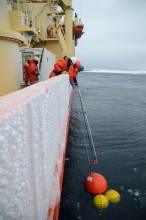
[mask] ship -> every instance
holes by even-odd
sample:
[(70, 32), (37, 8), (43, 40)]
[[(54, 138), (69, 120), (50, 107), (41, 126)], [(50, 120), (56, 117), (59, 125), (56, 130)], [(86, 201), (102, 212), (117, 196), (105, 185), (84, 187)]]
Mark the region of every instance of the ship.
[[(58, 220), (60, 204), (65, 160), (69, 123), (71, 103), (73, 92), (69, 82), (69, 74), (62, 74), (49, 80), (49, 75), (53, 68), (54, 64), (65, 56), (70, 57), (75, 56), (75, 47), (78, 43), (78, 41), (84, 33), (84, 25), (78, 17), (77, 13), (73, 16), (72, 0), (8, 0), (10, 1), (0, 0), (0, 63), (1, 69), (0, 74), (1, 78), (0, 83), (0, 177), (0, 220), (6, 219), (41, 220)], [(22, 69), (24, 64), (28, 58), (32, 58), (37, 55), (40, 58), (39, 67), (41, 73), (38, 83), (24, 88), (25, 75)]]

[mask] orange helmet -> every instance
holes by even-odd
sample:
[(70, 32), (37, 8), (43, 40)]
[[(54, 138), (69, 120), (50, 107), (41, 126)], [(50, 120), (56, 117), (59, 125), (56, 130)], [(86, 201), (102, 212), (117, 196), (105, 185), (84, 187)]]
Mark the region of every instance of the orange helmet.
[(81, 64), (80, 61), (76, 61), (76, 64), (78, 68), (82, 65)]
[(31, 61), (31, 58), (28, 58), (28, 61)]

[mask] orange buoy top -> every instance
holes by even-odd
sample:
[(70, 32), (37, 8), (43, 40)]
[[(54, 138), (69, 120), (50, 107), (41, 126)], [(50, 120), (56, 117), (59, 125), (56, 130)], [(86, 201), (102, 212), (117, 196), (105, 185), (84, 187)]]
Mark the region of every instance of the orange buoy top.
[(86, 177), (84, 184), (85, 189), (90, 193), (93, 194), (101, 194), (105, 192), (107, 188), (107, 182), (105, 178), (101, 175), (97, 173), (94, 173), (90, 174), (90, 175)]

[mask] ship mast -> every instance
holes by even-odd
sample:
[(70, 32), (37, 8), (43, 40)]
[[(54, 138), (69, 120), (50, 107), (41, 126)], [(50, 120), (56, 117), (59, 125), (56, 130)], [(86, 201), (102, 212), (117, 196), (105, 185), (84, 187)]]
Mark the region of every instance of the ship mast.
[[(73, 46), (72, 39), (73, 36), (72, 25), (73, 10), (72, 5), (72, 0), (57, 0), (59, 1), (54, 0), (50, 0), (48, 4), (49, 4), (50, 8), (48, 15), (51, 15), (54, 22), (54, 26), (59, 38), (59, 40), (63, 49), (64, 54), (63, 55), (69, 56), (73, 56), (72, 49), (72, 44)], [(66, 26), (65, 33), (62, 27), (62, 25), (60, 21), (63, 15), (65, 15), (65, 28)], [(61, 7), (62, 9), (61, 11), (57, 11), (57, 5)]]

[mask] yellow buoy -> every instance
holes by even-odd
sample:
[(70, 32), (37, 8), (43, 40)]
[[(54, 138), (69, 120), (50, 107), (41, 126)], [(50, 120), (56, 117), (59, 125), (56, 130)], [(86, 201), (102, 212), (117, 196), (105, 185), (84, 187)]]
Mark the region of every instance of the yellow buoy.
[(120, 196), (120, 195), (117, 191), (113, 190), (108, 190), (105, 194), (105, 195), (110, 202), (113, 203), (118, 203), (119, 202), (121, 197)]
[(108, 199), (103, 195), (100, 194), (94, 197), (94, 205), (99, 209), (106, 209), (108, 207), (109, 203)]

